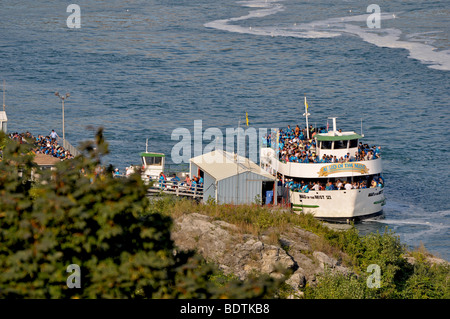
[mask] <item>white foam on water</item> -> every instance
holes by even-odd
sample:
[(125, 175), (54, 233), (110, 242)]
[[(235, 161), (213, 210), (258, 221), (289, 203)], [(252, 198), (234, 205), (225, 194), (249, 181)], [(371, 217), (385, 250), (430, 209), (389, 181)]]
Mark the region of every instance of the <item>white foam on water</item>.
[(411, 243), (413, 242), (417, 244), (427, 238), (438, 236), (448, 236), (450, 229), (449, 219), (450, 215), (450, 210), (443, 210), (431, 212), (417, 206), (389, 201), (385, 209), (385, 213), (388, 217), (384, 219), (367, 220), (367, 222), (383, 224), (394, 228), (403, 227), (407, 227), (408, 231), (401, 231), (403, 239)]
[[(433, 31), (413, 34), (405, 36), (405, 40), (400, 40), (402, 33), (399, 29), (390, 28), (370, 29), (365, 25), (361, 27), (350, 22), (365, 22), (371, 14), (366, 14), (333, 18), (305, 23), (296, 23), (295, 25), (282, 27), (245, 27), (230, 23), (255, 18), (260, 18), (275, 14), (285, 10), (285, 6), (278, 2), (281, 0), (255, 0), (237, 2), (244, 6), (254, 8), (262, 8), (262, 9), (250, 11), (247, 15), (239, 17), (212, 21), (205, 24), (203, 26), (230, 32), (269, 36), (273, 37), (278, 36), (302, 38), (330, 38), (339, 36), (343, 34), (348, 34), (358, 36), (364, 41), (380, 47), (404, 49), (409, 51), (408, 57), (420, 61), (429, 67), (434, 69), (450, 71), (450, 50), (436, 51), (436, 48), (427, 43), (433, 43), (433, 41), (428, 41), (422, 37), (428, 33), (435, 33), (440, 31)], [(401, 13), (381, 13), (381, 20), (385, 20), (398, 18)], [(422, 36), (417, 39), (417, 35)]]

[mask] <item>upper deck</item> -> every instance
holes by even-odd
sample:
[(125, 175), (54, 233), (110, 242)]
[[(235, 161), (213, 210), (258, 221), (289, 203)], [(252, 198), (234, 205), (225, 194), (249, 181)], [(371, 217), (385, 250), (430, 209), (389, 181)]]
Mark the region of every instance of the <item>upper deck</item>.
[(358, 176), (378, 174), (382, 172), (381, 158), (369, 160), (339, 163), (309, 163), (287, 162), (282, 162), (276, 158), (276, 151), (271, 148), (262, 148), (260, 155), (261, 164), (263, 168), (271, 170), (271, 173), (277, 172), (286, 176), (304, 178), (318, 178), (339, 177)]
[(336, 129), (336, 118), (333, 118), (333, 129), (329, 131), (318, 133), (313, 133), (310, 140), (305, 139), (303, 134), (289, 132), (285, 133), (281, 130), (281, 134), (277, 134), (277, 143), (271, 147), (262, 147), (260, 155), (261, 165), (273, 173), (276, 171), (281, 174), (287, 176), (308, 178), (341, 177), (356, 176), (378, 174), (382, 172), (380, 153), (380, 148), (370, 147), (366, 144), (363, 145), (359, 140), (365, 136), (352, 131), (344, 132)]

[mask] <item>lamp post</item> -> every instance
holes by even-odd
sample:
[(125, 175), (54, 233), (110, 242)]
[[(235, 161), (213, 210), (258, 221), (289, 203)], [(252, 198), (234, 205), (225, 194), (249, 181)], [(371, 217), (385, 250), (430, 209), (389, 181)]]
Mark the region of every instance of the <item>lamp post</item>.
[(63, 141), (63, 146), (65, 149), (66, 145), (65, 140), (65, 135), (64, 112), (64, 101), (70, 97), (70, 94), (68, 93), (64, 94), (66, 95), (62, 95), (58, 92), (55, 92), (55, 96), (59, 97), (61, 99), (62, 103), (62, 123)]

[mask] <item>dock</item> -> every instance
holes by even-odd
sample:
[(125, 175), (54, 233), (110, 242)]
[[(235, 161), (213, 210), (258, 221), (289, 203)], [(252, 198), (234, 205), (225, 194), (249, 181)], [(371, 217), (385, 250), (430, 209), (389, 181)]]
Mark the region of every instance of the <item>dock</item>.
[(152, 186), (148, 187), (147, 194), (149, 196), (157, 196), (161, 194), (165, 194), (174, 195), (178, 197), (186, 197), (196, 199), (203, 199), (203, 187), (199, 186), (198, 184), (193, 186), (189, 186), (182, 182), (164, 181), (154, 181)]

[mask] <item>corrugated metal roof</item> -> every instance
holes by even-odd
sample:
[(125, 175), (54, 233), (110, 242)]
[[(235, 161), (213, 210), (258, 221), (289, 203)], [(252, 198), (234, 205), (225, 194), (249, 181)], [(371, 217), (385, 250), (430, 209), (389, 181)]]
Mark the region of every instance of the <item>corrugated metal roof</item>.
[(190, 159), (190, 161), (196, 165), (201, 169), (213, 177), (218, 181), (245, 172), (251, 172), (262, 176), (272, 181), (276, 179), (273, 176), (264, 170), (258, 165), (247, 158), (221, 150), (217, 150), (204, 154)]

